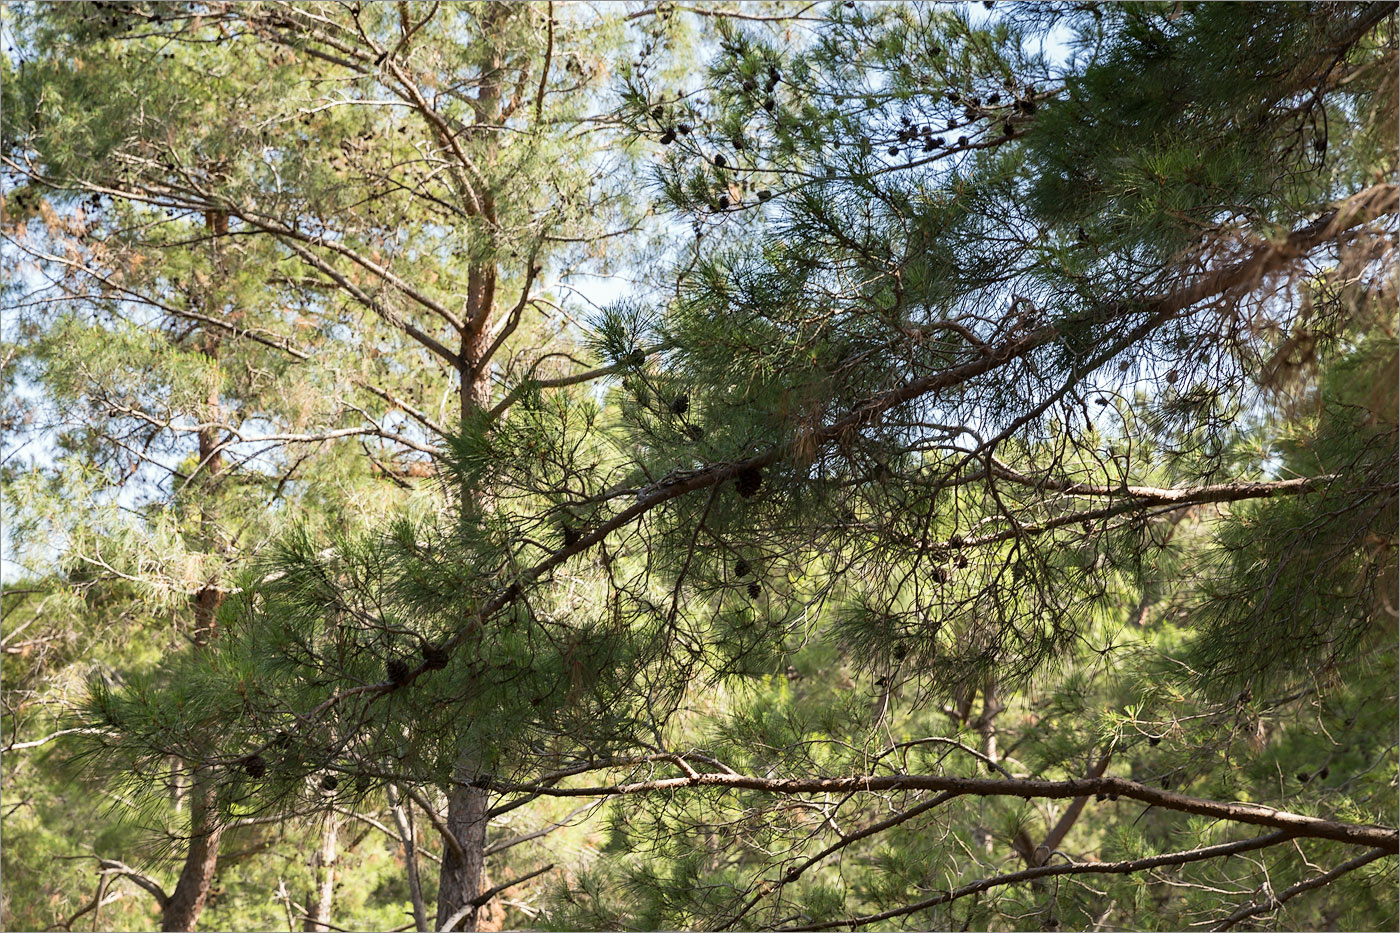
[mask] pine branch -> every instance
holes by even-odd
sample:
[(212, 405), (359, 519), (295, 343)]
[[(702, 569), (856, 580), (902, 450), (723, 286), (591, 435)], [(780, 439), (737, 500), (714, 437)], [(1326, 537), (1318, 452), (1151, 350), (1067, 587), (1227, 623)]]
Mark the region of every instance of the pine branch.
[(554, 869), (554, 864), (550, 863), (540, 868), (497, 885), (479, 894), (449, 917), (439, 928), (442, 933), (455, 929), (457, 925), (471, 913), (501, 892)]
[(738, 912), (716, 925), (714, 929), (725, 930), (730, 928), (745, 916), (765, 897), (780, 887), (797, 881), (805, 871), (823, 860), (828, 856), (854, 843), (899, 825), (939, 806), (959, 795), (952, 792), (945, 792), (916, 806), (880, 821), (854, 833), (846, 835), (791, 869), (776, 881), (762, 883), (755, 894)]
[(1133, 799), (1164, 809), (1234, 822), (1280, 828), (1295, 836), (1328, 839), (1351, 844), (1381, 847), (1390, 853), (1400, 853), (1400, 831), (1390, 827), (1337, 822), (1243, 802), (1207, 800), (1153, 788), (1137, 782), (1115, 777), (1084, 778), (1065, 780), (959, 778), (936, 775), (864, 775), (840, 777), (782, 779), (705, 772), (697, 775), (616, 784), (563, 788), (535, 783), (515, 783), (486, 778), (473, 784), (501, 792), (525, 792), (554, 797), (586, 797), (671, 792), (683, 789), (712, 787), (748, 790), (786, 796), (904, 790), (924, 790), (978, 796), (1062, 799), (1101, 794)]
[(1212, 929), (1216, 931), (1228, 930), (1238, 922), (1247, 918), (1275, 911), (1286, 902), (1299, 894), (1322, 887), (1342, 876), (1381, 858), (1389, 857), (1394, 853), (1378, 848), (1347, 861), (1325, 873), (1295, 884), (1275, 895), (1270, 892), (1269, 900), (1262, 904), (1250, 904), (1241, 908)]
[(545, 836), (559, 829), (571, 826), (570, 820), (579, 815), (596, 808), (609, 798), (602, 798), (587, 803), (571, 811), (559, 820), (548, 824), (538, 829), (491, 844), (483, 850), (483, 856), (488, 857), (513, 847)]
[(1024, 474), (1000, 463), (995, 463), (993, 475), (1032, 488), (1060, 492), (1073, 496), (1098, 497), (1129, 497), (1144, 505), (1173, 504), (1198, 504), (1307, 494), (1319, 491), (1342, 478), (1336, 474), (1261, 482), (1244, 481), (1192, 487), (1160, 487), (1095, 484), (1048, 477), (1038, 479)]
[(152, 895), (161, 909), (164, 909), (169, 901), (169, 897), (158, 882), (153, 878), (119, 861), (97, 857), (102, 874), (113, 874), (128, 878)]
[(93, 913), (93, 928), (97, 930), (98, 914), (100, 908), (123, 898), (126, 892), (120, 890), (114, 891), (104, 891), (105, 877), (99, 878), (99, 883), (93, 899), (65, 920), (59, 922), (57, 926), (66, 930), (71, 930), (74, 923), (83, 916), (89, 913)]
[(86, 735), (103, 734), (106, 730), (91, 728), (78, 727), (63, 729), (36, 740), (24, 742), (15, 742), (5, 746), (4, 751), (9, 752), (42, 746), (65, 735), (78, 734)]
[[(979, 359), (932, 374), (871, 398), (828, 426), (812, 429), (791, 443), (739, 461), (731, 461), (670, 476), (639, 491), (636, 502), (520, 574), (516, 580), (489, 597), (443, 647), (450, 652), (476, 636), (490, 617), (522, 597), (524, 588), (570, 558), (589, 549), (669, 501), (692, 492), (715, 487), (743, 473), (841, 441), (846, 434), (868, 424), (884, 412), (925, 395), (958, 386), (993, 371), (1058, 338), (1059, 330), (1049, 325), (1011, 339)], [(1346, 199), (1341, 206), (1290, 235), (1279, 244), (1260, 244), (1251, 257), (1206, 275), (1194, 285), (1147, 301), (1148, 318), (1097, 356), (1100, 362), (1142, 339), (1190, 306), (1227, 290), (1254, 285), (1263, 276), (1281, 267), (1288, 259), (1344, 234), (1354, 228), (1400, 209), (1400, 188), (1382, 183)], [(319, 703), (302, 721), (308, 726), (347, 699), (369, 693), (385, 696), (431, 670), (421, 662), (400, 684), (385, 682), (341, 690)], [(1109, 320), (1129, 310), (1122, 302), (1115, 302), (1091, 313), (1091, 319)], [(1080, 513), (1073, 520), (1111, 515), (1138, 508), (1133, 501), (1099, 512)], [(1047, 407), (1048, 401), (1007, 428), (1002, 438)], [(1012, 530), (970, 543), (985, 543), (1018, 533)], [(1061, 517), (1034, 528), (1053, 528), (1071, 519)], [(1273, 495), (1274, 486), (1255, 490)]]
[(658, 15), (663, 9), (667, 11), (680, 10), (707, 18), (774, 23), (793, 22), (805, 20), (821, 21), (820, 17), (810, 17), (805, 15), (819, 4), (815, 2), (809, 2), (793, 12), (768, 15), (739, 12), (735, 10), (702, 6), (674, 4), (655, 5), (629, 13), (626, 17), (628, 21)]
[(875, 914), (803, 926), (780, 928), (789, 931), (813, 931), (864, 926), (915, 913), (999, 886), (1043, 878), (1069, 875), (1128, 874), (1170, 865), (1177, 865), (1223, 857), (1284, 843), (1295, 837), (1287, 832), (1281, 831), (1249, 839), (1137, 859), (1114, 862), (1096, 862), (1061, 865), (1047, 865), (983, 879), (908, 905)]

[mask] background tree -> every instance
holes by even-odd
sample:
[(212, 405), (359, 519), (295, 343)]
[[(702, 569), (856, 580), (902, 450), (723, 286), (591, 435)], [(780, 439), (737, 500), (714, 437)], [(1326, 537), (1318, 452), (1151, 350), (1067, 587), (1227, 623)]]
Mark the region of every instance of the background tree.
[[(625, 189), (605, 179), (629, 154), (607, 147), (608, 120), (594, 114), (611, 51), (622, 47), (617, 20), (580, 9), (425, 4), (376, 7), (134, 3), (18, 8), (10, 26), (24, 51), (5, 82), (12, 259), (45, 275), (15, 278), (14, 386), (37, 386), (51, 410), (36, 412), (86, 472), (53, 477), (41, 458), (13, 474), (10, 499), (23, 502), (22, 544), (42, 549), (40, 530), (65, 530), (61, 497), (139, 507), (135, 521), (121, 518), (59, 541), (69, 576), (129, 578), (142, 597), (192, 598), (194, 630), (204, 642), (216, 607), (230, 590), (229, 563), (246, 561), (289, 520), (348, 530), (406, 497), (386, 490), (422, 486), (446, 430), (529, 376), (546, 390), (597, 378), (570, 365), (575, 278), (635, 228)], [(172, 894), (159, 893), (167, 928), (191, 928), (210, 889), (222, 826), (268, 820), (233, 813), (224, 798), (186, 832), (185, 869)], [(479, 888), (484, 829), (478, 798), (458, 792), (441, 827), (452, 826), (440, 911), (451, 912)], [(145, 774), (159, 762), (177, 784), (187, 772), (217, 785), (218, 773), (199, 759), (170, 758), (169, 718), (155, 714), (141, 762), (119, 757), (118, 772)], [(465, 490), (428, 486), (427, 512), (463, 500)], [(227, 724), (211, 720), (197, 739), (205, 747)], [(167, 669), (149, 684), (169, 699)]]

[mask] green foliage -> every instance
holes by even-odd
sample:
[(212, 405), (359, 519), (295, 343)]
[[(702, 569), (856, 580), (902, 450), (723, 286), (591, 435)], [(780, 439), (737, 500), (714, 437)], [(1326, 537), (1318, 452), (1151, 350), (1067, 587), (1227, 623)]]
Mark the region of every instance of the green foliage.
[[(6, 418), (58, 454), (23, 453), (3, 467), (11, 541), (42, 580), (4, 595), (8, 735), (59, 735), (7, 770), (6, 872), (33, 872), (85, 820), (96, 856), (132, 852), (168, 886), (188, 845), (186, 806), (207, 789), (226, 852), (204, 925), (279, 927), (312, 897), (327, 820), (344, 820), (335, 926), (402, 927), (408, 900), (448, 890), (449, 846), (435, 827), (444, 802), (485, 793), (492, 880), (519, 878), (504, 925), (554, 929), (1195, 928), (1346, 862), (1359, 848), (1305, 834), (1225, 859), (1190, 852), (1268, 832), (1217, 809), (1241, 801), (1360, 827), (1395, 826), (1396, 340), (1394, 253), (1394, 13), (1375, 4), (761, 5), (610, 11), (484, 4), (202, 8), (125, 3), (19, 8), (12, 26), (32, 61), (5, 74), (6, 235), (18, 248), (7, 287)], [(1385, 857), (1248, 921), (1301, 928), (1394, 927), (1393, 862)], [(6, 904), (6, 921), (51, 927), (83, 906), (85, 876), (63, 871)], [(580, 315), (577, 275), (624, 268), (638, 288)], [(417, 812), (419, 850), (444, 861), (418, 883), (403, 872), (398, 823)], [(1103, 775), (1136, 783), (1062, 798), (1036, 785)], [(131, 897), (104, 921), (153, 926)], [(1096, 865), (1179, 853), (1120, 874)], [(877, 776), (880, 788), (797, 783)], [(670, 216), (647, 221), (647, 185)]]

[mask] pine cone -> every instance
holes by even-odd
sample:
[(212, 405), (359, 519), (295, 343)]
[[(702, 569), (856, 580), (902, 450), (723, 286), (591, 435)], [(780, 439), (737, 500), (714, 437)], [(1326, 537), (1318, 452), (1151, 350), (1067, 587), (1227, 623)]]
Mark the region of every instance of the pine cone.
[(422, 654), (426, 668), (434, 670), (446, 668), (450, 656), (445, 648), (425, 643), (422, 647)]
[(749, 467), (738, 473), (735, 479), (736, 490), (741, 497), (746, 499), (751, 498), (758, 492), (762, 483), (762, 470), (757, 467)]
[(407, 664), (401, 659), (395, 658), (389, 660), (386, 664), (387, 678), (394, 687), (401, 687), (408, 683), (410, 670)]

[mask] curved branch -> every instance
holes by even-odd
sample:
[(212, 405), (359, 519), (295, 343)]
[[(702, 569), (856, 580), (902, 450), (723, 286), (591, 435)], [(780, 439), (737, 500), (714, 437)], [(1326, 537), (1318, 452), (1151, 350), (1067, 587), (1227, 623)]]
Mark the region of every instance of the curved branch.
[(532, 840), (543, 837), (559, 829), (575, 825), (568, 822), (575, 817), (606, 802), (608, 798), (601, 798), (582, 805), (571, 811), (558, 821), (547, 824), (541, 828), (494, 843), (485, 847), (482, 854), (487, 857)]
[(119, 861), (97, 857), (98, 862), (101, 868), (101, 874), (111, 874), (127, 877), (154, 897), (159, 906), (163, 911), (169, 901), (169, 897), (158, 882), (153, 878)]
[(36, 740), (23, 742), (16, 742), (4, 746), (4, 751), (8, 752), (42, 746), (65, 735), (76, 734), (102, 734), (103, 730), (94, 728), (76, 727), (60, 730)]
[(1275, 827), (1295, 836), (1317, 838), (1382, 848), (1391, 853), (1400, 853), (1400, 831), (1391, 827), (1338, 822), (1285, 811), (1258, 804), (1197, 798), (1158, 789), (1124, 778), (1104, 777), (1063, 780), (965, 778), (936, 775), (862, 775), (846, 777), (774, 778), (716, 773), (598, 786), (560, 788), (483, 779), (472, 784), (504, 792), (528, 792), (557, 797), (588, 797), (615, 794), (621, 795), (704, 787), (732, 788), (784, 795), (910, 790), (926, 790), (968, 795), (1060, 799), (1098, 795), (1128, 797), (1157, 807), (1232, 822)]
[(840, 839), (788, 871), (777, 882), (762, 884), (751, 900), (733, 916), (716, 926), (715, 930), (724, 930), (733, 926), (776, 887), (793, 883), (808, 869), (832, 854), (860, 840), (877, 834), (914, 818), (957, 796), (954, 792), (946, 792), (914, 807), (896, 814)]

